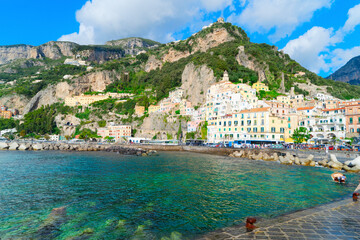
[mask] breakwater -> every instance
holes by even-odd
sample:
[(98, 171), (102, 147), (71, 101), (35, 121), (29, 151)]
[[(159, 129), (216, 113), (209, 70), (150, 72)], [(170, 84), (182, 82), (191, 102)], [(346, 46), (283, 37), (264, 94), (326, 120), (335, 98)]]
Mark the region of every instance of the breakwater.
[(42, 143), (16, 142), (14, 141), (9, 143), (0, 142), (0, 150), (21, 151), (39, 151), (43, 150), (54, 151), (98, 151), (115, 152), (121, 154), (128, 155), (147, 156), (156, 153), (156, 150), (144, 149), (137, 147), (129, 147), (121, 145), (101, 144), (83, 143), (79, 144), (63, 143)]

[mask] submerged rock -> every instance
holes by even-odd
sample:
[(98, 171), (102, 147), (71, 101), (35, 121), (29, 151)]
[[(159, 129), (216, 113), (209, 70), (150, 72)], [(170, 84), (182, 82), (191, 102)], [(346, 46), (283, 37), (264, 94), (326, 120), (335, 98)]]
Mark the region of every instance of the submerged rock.
[(36, 239), (53, 239), (60, 235), (61, 231), (60, 229), (62, 224), (66, 222), (66, 215), (67, 217), (66, 207), (62, 207), (58, 208), (53, 208), (47, 219), (45, 220), (36, 233)]

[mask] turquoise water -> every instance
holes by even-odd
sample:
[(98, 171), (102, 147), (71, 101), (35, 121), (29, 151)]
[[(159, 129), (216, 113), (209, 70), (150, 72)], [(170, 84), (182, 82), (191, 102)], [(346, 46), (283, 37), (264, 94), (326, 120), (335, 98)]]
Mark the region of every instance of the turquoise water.
[[(251, 161), (208, 155), (184, 153), (162, 153), (158, 156), (146, 157), (123, 156), (111, 153), (15, 152), (0, 152), (0, 239), (14, 238), (57, 239), (159, 239), (168, 237), (190, 239), (204, 233), (235, 224), (242, 224), (244, 218), (251, 215), (260, 217), (269, 218), (297, 210), (311, 207), (345, 197), (350, 197), (358, 182), (358, 174), (347, 174), (349, 182), (345, 185), (335, 184), (330, 180), (331, 169), (281, 165), (273, 162)], [(67, 215), (56, 218), (49, 217), (51, 209), (65, 206)]]

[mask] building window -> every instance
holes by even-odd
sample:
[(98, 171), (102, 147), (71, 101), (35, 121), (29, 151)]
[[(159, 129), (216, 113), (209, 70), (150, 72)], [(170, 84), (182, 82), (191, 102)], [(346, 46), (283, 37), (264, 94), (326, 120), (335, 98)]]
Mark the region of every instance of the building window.
[(219, 126), (221, 126), (221, 122), (219, 122)]
[(257, 120), (254, 120), (254, 126), (258, 125), (257, 124)]
[(234, 125), (237, 126), (238, 126), (238, 121), (234, 121)]
[(250, 133), (251, 132), (251, 128), (247, 128), (247, 132)]
[(247, 123), (248, 126), (251, 126), (251, 120), (248, 120)]
[(357, 133), (360, 133), (360, 128), (357, 128)]
[(231, 126), (231, 123), (233, 122), (229, 121), (228, 122), (228, 126)]
[(349, 120), (351, 125), (352, 123), (353, 125), (353, 118), (351, 118)]
[(264, 133), (264, 127), (261, 127), (261, 132)]
[(280, 128), (280, 133), (284, 133), (285, 131), (285, 129), (284, 128)]
[(244, 126), (244, 121), (242, 119), (241, 123), (241, 126)]
[(226, 121), (224, 121), (224, 126), (226, 126)]
[(256, 133), (257, 133), (257, 128), (255, 128), (257, 127), (253, 128), (253, 132)]
[(272, 133), (275, 133), (276, 132), (276, 128), (274, 127), (272, 127), (271, 130)]
[(261, 125), (264, 125), (264, 119), (261, 120)]

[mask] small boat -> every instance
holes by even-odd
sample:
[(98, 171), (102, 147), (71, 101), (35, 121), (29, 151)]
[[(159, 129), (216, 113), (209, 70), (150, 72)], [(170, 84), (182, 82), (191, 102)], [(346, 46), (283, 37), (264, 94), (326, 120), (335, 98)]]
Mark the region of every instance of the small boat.
[(336, 172), (336, 173), (331, 174), (331, 176), (333, 180), (334, 181), (338, 183), (345, 183), (346, 179), (346, 176), (341, 173)]

